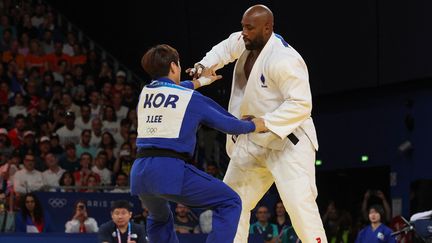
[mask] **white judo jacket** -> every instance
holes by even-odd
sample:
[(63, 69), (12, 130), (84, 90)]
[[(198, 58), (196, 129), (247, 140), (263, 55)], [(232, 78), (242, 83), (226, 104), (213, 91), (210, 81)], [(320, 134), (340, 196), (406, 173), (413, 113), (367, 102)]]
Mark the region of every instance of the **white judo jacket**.
[[(217, 70), (225, 65), (238, 59), (234, 69), (230, 101), (228, 111), (239, 119), (244, 115), (251, 115), (264, 118), (266, 127), (272, 132), (266, 133), (252, 133), (247, 135), (251, 141), (263, 147), (276, 150), (283, 150), (288, 142), (287, 136), (292, 133), (305, 132), (315, 149), (318, 150), (318, 143), (314, 125), (311, 117), (312, 103), (312, 98), (309, 84), (307, 66), (298, 52), (290, 46), (278, 35), (273, 33), (256, 60), (247, 81), (244, 71), (244, 64), (250, 51), (247, 51), (240, 31), (232, 34), (225, 40), (213, 47), (199, 63), (207, 67), (217, 64)], [(227, 154), (231, 154), (233, 147), (233, 141), (229, 135), (227, 139)]]

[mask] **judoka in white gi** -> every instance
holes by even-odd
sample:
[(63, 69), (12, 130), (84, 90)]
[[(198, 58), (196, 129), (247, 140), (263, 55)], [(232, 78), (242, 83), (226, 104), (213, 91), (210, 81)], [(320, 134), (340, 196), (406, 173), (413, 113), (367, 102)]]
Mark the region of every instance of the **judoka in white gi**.
[(315, 181), (315, 155), (318, 145), (314, 126), (311, 116), (312, 102), (307, 67), (300, 54), (280, 36), (273, 32), (273, 14), (266, 6), (256, 5), (245, 11), (241, 23), (244, 30), (232, 34), (225, 40), (213, 47), (194, 68), (187, 70), (193, 74), (206, 67), (210, 67), (216, 64), (217, 69), (236, 60), (229, 106), (229, 111), (238, 118), (250, 114), (264, 118), (266, 127), (271, 131), (270, 133), (241, 135), (237, 137), (227, 136), (227, 151), (231, 159), (224, 181), (239, 194), (242, 200), (242, 212), (235, 240), (236, 243), (247, 243), (250, 212), (268, 189), (275, 182), (284, 205), (289, 214), (296, 232), (304, 243), (318, 242), (323, 243), (327, 241), (316, 202), (317, 192)]

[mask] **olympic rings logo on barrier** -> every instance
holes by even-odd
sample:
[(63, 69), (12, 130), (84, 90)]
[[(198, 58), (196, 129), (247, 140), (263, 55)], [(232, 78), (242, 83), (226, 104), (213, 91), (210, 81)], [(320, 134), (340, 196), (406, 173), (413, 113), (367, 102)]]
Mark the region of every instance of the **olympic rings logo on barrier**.
[(60, 208), (64, 207), (67, 203), (67, 200), (63, 198), (50, 198), (48, 201), (49, 205), (51, 205), (51, 207), (56, 208)]
[(146, 133), (148, 134), (152, 134), (156, 133), (158, 129), (156, 128), (152, 128), (150, 127), (146, 129)]

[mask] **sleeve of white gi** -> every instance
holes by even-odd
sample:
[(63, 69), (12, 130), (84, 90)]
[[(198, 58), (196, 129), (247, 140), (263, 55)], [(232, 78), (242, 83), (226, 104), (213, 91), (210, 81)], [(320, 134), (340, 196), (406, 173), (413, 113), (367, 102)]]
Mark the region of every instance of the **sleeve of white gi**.
[(285, 101), (275, 110), (263, 116), (267, 128), (276, 134), (282, 139), (288, 136), (308, 118), (310, 117), (312, 108), (312, 100), (309, 83), (307, 67), (303, 60), (291, 55), (280, 54), (272, 60), (274, 60), (267, 68), (270, 76), (276, 83)]
[(232, 62), (239, 58), (242, 53), (245, 49), (244, 42), (242, 38), (241, 32), (235, 32), (226, 39), (213, 47), (199, 63), (206, 67), (210, 67), (217, 64), (215, 71), (216, 70), (221, 68), (227, 64)]

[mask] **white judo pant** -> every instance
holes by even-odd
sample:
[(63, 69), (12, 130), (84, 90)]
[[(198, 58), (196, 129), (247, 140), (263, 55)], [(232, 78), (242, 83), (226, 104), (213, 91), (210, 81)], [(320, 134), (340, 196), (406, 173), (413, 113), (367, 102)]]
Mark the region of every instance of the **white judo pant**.
[(322, 222), (316, 202), (317, 192), (315, 181), (315, 149), (306, 134), (301, 130), (297, 129), (295, 134), (300, 141), (295, 145), (289, 141), (283, 151), (268, 149), (255, 144), (248, 140), (247, 135), (242, 135), (238, 137), (231, 156), (231, 161), (224, 179), (225, 183), (238, 193), (242, 201), (242, 210), (238, 227), (234, 243), (247, 243), (249, 232), (251, 211), (267, 191), (274, 181), (283, 203), (291, 219), (295, 231), (303, 243), (327, 243), (326, 237)]

